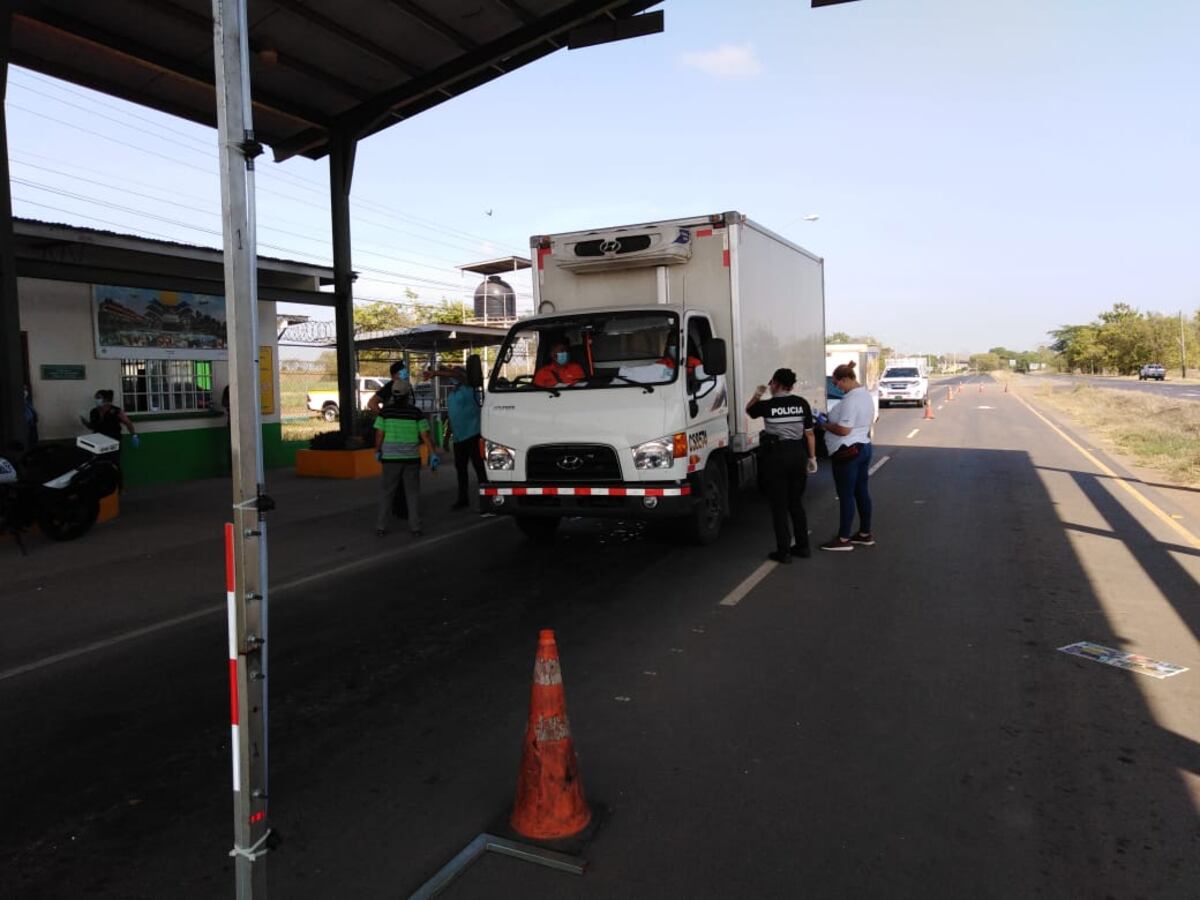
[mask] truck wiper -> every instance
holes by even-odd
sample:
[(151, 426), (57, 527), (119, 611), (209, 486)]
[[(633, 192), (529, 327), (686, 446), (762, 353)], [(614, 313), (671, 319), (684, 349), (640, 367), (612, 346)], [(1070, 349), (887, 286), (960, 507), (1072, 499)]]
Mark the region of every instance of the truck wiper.
[(644, 393), (653, 393), (654, 389), (653, 385), (647, 384), (633, 380), (619, 374), (613, 374), (611, 377), (625, 382), (631, 384), (640, 385), (643, 389)]

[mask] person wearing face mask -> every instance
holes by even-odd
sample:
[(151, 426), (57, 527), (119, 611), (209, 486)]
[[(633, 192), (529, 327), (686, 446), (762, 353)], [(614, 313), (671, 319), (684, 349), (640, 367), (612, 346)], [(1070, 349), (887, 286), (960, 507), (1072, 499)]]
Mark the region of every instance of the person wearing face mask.
[(121, 454), (120, 443), (122, 426), (129, 430), (130, 436), (130, 444), (135, 449), (139, 447), (140, 441), (133, 424), (124, 411), (113, 404), (114, 391), (101, 389), (94, 394), (94, 408), (90, 411), (87, 419), (80, 417), (81, 422), (93, 432), (101, 434), (118, 441), (118, 448), (112, 455), (119, 472), (121, 469)]
[[(657, 361), (658, 364), (674, 370), (678, 364), (678, 349), (677, 342), (672, 339), (666, 347), (664, 356)], [(701, 359), (689, 353), (686, 360), (686, 373), (690, 378), (702, 377), (703, 372)], [(702, 376), (697, 376), (696, 372), (699, 366)]]
[(409, 369), (403, 361), (396, 361), (391, 364), (389, 371), (392, 380), (374, 393), (368, 402), (368, 410), (378, 415), (383, 407), (389, 404), (393, 399), (394, 394), (399, 399), (401, 394), (412, 394), (413, 390), (410, 379)]
[(447, 378), (452, 386), (447, 395), (447, 407), (457, 480), (457, 497), (451, 509), (456, 510), (467, 508), (470, 504), (468, 497), (469, 479), (468, 468), (473, 466), (478, 484), (483, 484), (487, 480), (480, 448), (480, 407), (475, 389), (468, 385), (465, 368), (456, 366), (450, 369), (428, 373), (432, 376)]
[(544, 388), (553, 388), (560, 385), (569, 385), (584, 380), (586, 376), (583, 367), (579, 364), (570, 360), (569, 348), (565, 341), (555, 341), (552, 346), (549, 361), (539, 368), (534, 377), (533, 382), (536, 386)]

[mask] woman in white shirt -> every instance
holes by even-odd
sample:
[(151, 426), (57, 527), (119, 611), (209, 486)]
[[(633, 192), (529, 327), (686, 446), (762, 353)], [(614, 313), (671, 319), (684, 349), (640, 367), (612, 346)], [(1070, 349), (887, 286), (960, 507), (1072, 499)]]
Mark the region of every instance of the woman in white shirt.
[[(874, 406), (870, 393), (856, 380), (855, 363), (851, 362), (836, 367), (832, 376), (833, 383), (845, 394), (829, 422), (824, 425), (826, 446), (831, 460), (833, 475), (840, 503), (840, 520), (838, 535), (821, 545), (820, 549), (830, 551), (852, 551), (855, 545), (870, 546), (876, 544), (871, 529), (872, 505), (868, 487), (872, 447), (869, 434), (874, 417)], [(858, 532), (851, 533), (856, 510), (860, 521)]]

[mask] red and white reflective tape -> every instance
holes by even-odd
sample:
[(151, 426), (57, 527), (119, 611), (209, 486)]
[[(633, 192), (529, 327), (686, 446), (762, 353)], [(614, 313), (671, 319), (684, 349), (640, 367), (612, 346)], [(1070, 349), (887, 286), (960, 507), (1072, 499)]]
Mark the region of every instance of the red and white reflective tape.
[(234, 537), (234, 524), (225, 523), (225, 557), (229, 650), (229, 674), (231, 714), (231, 746), (233, 789), (235, 793), (240, 792), (241, 782), (239, 728), (238, 657), (236, 617), (236, 602), (233, 549)]
[(690, 484), (672, 488), (649, 487), (645, 488), (625, 487), (569, 487), (553, 486), (531, 487), (497, 487), (487, 486), (479, 488), (481, 496), (570, 496), (655, 497), (688, 496), (691, 492)]

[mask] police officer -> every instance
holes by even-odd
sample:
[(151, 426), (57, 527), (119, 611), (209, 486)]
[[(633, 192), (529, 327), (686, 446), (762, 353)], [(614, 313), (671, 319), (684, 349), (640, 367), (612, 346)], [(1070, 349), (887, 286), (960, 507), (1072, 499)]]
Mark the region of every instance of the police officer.
[[(817, 472), (816, 452), (811, 405), (803, 398), (790, 393), (796, 381), (796, 374), (786, 367), (775, 371), (768, 385), (758, 387), (746, 407), (748, 416), (765, 419), (759, 461), (764, 467), (764, 481), (771, 509), (777, 545), (777, 549), (768, 554), (769, 558), (788, 565), (792, 556), (807, 557), (811, 556), (806, 516), (802, 501), (807, 475)], [(761, 399), (769, 389), (771, 399)], [(789, 515), (792, 529), (789, 533)]]

